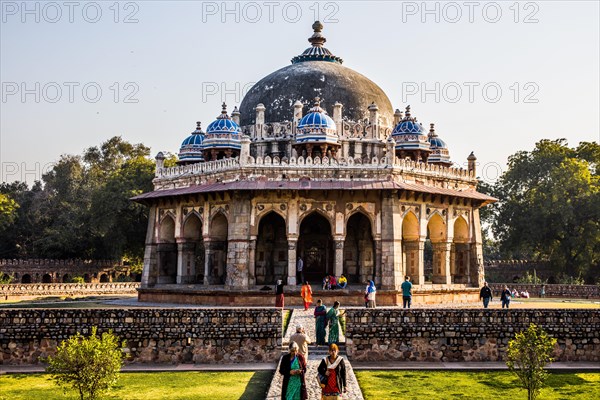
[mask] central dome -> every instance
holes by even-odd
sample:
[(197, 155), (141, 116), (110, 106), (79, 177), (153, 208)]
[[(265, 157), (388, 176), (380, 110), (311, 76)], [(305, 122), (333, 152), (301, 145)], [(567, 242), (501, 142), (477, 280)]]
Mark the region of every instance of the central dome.
[(361, 121), (369, 117), (368, 107), (374, 102), (379, 108), (380, 124), (392, 127), (393, 123), (393, 110), (390, 100), (380, 87), (362, 74), (341, 65), (341, 59), (332, 55), (330, 51), (322, 46), (326, 39), (320, 35), (322, 25), (317, 22), (312, 26), (316, 33), (309, 39), (313, 47), (293, 59), (293, 64), (280, 69), (263, 78), (250, 89), (242, 101), (240, 108), (242, 126), (255, 124), (256, 115), (255, 108), (261, 102), (265, 107), (265, 119), (266, 123), (289, 121), (293, 120), (293, 105), (297, 100), (308, 106), (315, 97), (321, 97), (323, 107), (332, 113), (334, 102), (342, 102), (342, 117), (355, 121)]

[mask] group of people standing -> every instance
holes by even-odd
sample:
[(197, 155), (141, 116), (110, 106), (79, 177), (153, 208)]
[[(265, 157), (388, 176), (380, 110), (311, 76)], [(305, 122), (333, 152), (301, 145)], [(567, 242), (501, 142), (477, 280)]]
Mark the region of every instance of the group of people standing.
[[(300, 352), (300, 348), (296, 342), (291, 341), (289, 347), (289, 353), (283, 356), (279, 368), (279, 373), (283, 376), (281, 400), (308, 400), (308, 395), (306, 383), (307, 361), (307, 357)], [(331, 344), (329, 347), (328, 355), (323, 358), (318, 366), (316, 379), (318, 379), (323, 400), (338, 400), (347, 390), (346, 368), (343, 357), (339, 355), (339, 347), (335, 344)]]
[[(322, 392), (322, 399), (334, 400), (346, 392), (346, 370), (343, 358), (338, 355), (339, 351), (337, 344), (339, 340), (339, 318), (342, 314), (339, 310), (340, 303), (336, 300), (329, 310), (319, 298), (314, 311), (316, 334), (316, 346), (329, 344), (328, 355), (322, 359), (319, 365), (317, 378)], [(279, 372), (283, 376), (281, 400), (308, 400), (305, 375), (307, 370), (308, 346), (312, 342), (306, 334), (303, 327), (299, 325), (296, 329), (296, 333), (290, 336), (289, 353), (282, 358), (280, 365)], [(327, 328), (329, 328), (329, 335), (327, 338)]]

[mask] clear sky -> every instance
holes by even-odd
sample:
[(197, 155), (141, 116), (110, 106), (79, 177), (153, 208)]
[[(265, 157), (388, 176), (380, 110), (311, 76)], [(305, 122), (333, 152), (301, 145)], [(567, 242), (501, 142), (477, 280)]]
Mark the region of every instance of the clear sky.
[(535, 142), (543, 138), (566, 138), (573, 147), (581, 141), (600, 141), (599, 80), (599, 1), (478, 2), (295, 1), (233, 2), (167, 1), (27, 2), (1, 0), (0, 77), (2, 86), (0, 134), (2, 181), (35, 180), (62, 154), (76, 154), (117, 134), (132, 142), (141, 142), (150, 147), (154, 156), (158, 151), (177, 152), (182, 140), (193, 130), (198, 119), (206, 127), (219, 113), (222, 100), (232, 108), (255, 81), (290, 63), (290, 59), (307, 48), (313, 20), (319, 19), (325, 24), (326, 47), (344, 59), (344, 65), (369, 77), (387, 93), (395, 109), (411, 105), (412, 114), (425, 125), (435, 121), (437, 134), (449, 144), (452, 160), (463, 166), (471, 150), (478, 156), (480, 176), (493, 181), (505, 167), (508, 156), (520, 150), (531, 150)]

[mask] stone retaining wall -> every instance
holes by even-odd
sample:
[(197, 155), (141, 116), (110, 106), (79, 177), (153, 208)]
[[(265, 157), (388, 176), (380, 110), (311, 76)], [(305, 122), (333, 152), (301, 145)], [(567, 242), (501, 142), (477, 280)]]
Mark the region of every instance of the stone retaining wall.
[(600, 361), (600, 310), (427, 310), (421, 309), (409, 310), (387, 309), (365, 310), (347, 309), (346, 349), (350, 361), (414, 361), (441, 362), (464, 361), (499, 361), (504, 360), (508, 343), (518, 331), (525, 330), (531, 322), (542, 326), (550, 335), (558, 340), (555, 350), (556, 361)]
[(39, 310), (0, 310), (0, 364), (38, 364), (40, 357), (45, 357), (54, 353), (58, 343), (79, 331), (85, 334), (90, 332), (92, 326), (98, 326), (99, 333), (111, 329), (122, 340), (127, 340), (126, 352), (129, 356), (127, 362), (146, 363), (225, 363), (276, 362), (281, 355), (282, 315), (280, 310), (272, 308), (262, 309), (176, 309), (60, 310), (55, 309)]
[[(600, 298), (600, 285), (577, 285), (555, 284), (545, 284), (545, 296), (548, 297), (584, 298)], [(542, 285), (538, 284), (525, 284), (503, 283), (488, 284), (496, 296), (499, 296), (502, 289), (507, 285), (511, 291), (515, 289), (520, 293), (526, 290), (528, 291), (531, 297), (540, 297), (540, 294)]]
[(44, 284), (40, 283), (24, 284), (4, 284), (0, 285), (0, 296), (5, 299), (29, 297), (52, 296), (85, 296), (98, 295), (117, 294), (121, 295), (126, 294), (136, 294), (140, 284), (135, 282), (125, 282), (121, 283), (86, 283), (82, 284), (74, 283), (56, 283)]

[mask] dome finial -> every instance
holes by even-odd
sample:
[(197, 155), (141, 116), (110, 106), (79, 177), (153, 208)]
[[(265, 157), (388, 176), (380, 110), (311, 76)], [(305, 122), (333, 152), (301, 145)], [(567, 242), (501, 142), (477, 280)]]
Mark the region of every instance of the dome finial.
[(314, 98), (314, 106), (316, 107), (320, 107), (320, 103), (321, 101), (320, 96), (319, 98), (318, 96)]
[(435, 125), (434, 123), (430, 123), (430, 128), (429, 135), (427, 136), (432, 137), (437, 137), (437, 135), (435, 131)]
[(197, 123), (196, 130), (200, 131), (201, 129), (201, 121), (197, 121)]
[(410, 105), (408, 105), (406, 106), (405, 119), (407, 119), (407, 120), (411, 118), (410, 107)]
[(315, 21), (312, 26), (312, 27), (314, 31), (313, 35), (307, 40), (312, 44), (313, 47), (322, 47), (325, 42), (326, 42), (326, 38), (321, 34), (323, 28), (323, 24), (319, 21)]
[(222, 105), (222, 109), (221, 114), (216, 118), (219, 119), (232, 119), (228, 116), (227, 111), (227, 106), (225, 102), (223, 102)]

